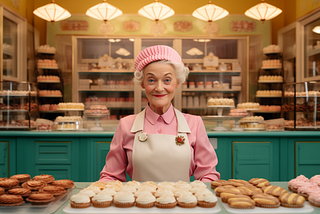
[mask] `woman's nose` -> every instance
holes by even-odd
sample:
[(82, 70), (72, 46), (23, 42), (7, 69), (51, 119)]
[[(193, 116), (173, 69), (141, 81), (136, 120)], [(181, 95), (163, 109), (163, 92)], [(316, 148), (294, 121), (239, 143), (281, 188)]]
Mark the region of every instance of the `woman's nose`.
[(157, 89), (155, 90), (160, 92), (164, 90), (162, 81), (158, 81), (156, 88)]

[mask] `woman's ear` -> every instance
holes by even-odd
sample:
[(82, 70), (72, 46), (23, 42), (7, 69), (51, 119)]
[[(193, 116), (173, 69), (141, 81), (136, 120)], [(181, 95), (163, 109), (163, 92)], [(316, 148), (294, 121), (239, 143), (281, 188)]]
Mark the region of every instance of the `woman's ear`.
[(144, 90), (145, 88), (144, 83), (142, 81), (141, 86)]

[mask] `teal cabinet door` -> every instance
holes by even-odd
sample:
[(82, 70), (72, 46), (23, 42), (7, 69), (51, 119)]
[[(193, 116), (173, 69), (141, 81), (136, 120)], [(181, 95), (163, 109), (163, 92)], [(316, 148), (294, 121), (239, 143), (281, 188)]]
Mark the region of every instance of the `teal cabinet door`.
[(296, 171), (295, 176), (298, 176), (302, 174), (309, 178), (310, 178), (315, 175), (319, 174), (320, 166), (320, 157), (319, 153), (320, 149), (320, 141), (316, 142), (302, 142), (296, 141), (295, 146), (295, 155), (296, 159), (295, 164)]
[(97, 144), (97, 162), (96, 160), (97, 171), (95, 177), (96, 175), (96, 180), (99, 180), (100, 176), (100, 173), (104, 166), (105, 166), (106, 162), (106, 157), (108, 153), (110, 150), (110, 143), (112, 142), (104, 141), (98, 141)]
[(271, 181), (279, 181), (279, 148), (276, 142), (257, 141), (255, 142), (233, 142), (233, 178), (237, 179), (241, 179), (248, 180), (255, 177), (265, 178)]
[(8, 161), (9, 153), (8, 146), (9, 148), (9, 143), (7, 142), (0, 142), (0, 177), (8, 177), (9, 175)]
[(80, 181), (80, 170), (81, 170), (79, 162), (80, 158), (79, 145), (79, 138), (60, 138), (28, 138), (26, 139), (18, 138), (17, 143), (17, 154), (18, 167), (17, 171), (22, 174), (25, 173), (30, 174), (32, 177), (36, 175), (44, 174), (48, 174), (52, 175), (56, 179), (70, 179), (76, 182)]

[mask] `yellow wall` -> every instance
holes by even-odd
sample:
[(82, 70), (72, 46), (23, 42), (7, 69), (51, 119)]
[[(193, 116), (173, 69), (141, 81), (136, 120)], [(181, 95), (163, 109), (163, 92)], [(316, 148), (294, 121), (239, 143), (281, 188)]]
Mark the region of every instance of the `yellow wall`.
[(320, 0), (296, 0), (296, 17), (297, 19), (311, 12), (319, 7), (320, 7)]
[(13, 4), (11, 0), (0, 0), (0, 3), (4, 5), (7, 8), (9, 8), (9, 10), (16, 12), (22, 16), (22, 17), (26, 18), (28, 23), (32, 25), (33, 19), (34, 2), (29, 0), (20, 0), (19, 3), (18, 8), (16, 8)]

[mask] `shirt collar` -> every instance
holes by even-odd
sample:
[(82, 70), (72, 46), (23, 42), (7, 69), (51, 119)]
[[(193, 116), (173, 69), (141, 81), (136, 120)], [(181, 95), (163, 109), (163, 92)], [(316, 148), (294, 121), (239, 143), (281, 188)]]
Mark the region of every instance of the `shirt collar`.
[(174, 109), (172, 104), (171, 104), (167, 111), (164, 114), (160, 115), (156, 113), (147, 105), (146, 110), (145, 116), (148, 121), (153, 125), (156, 123), (159, 117), (163, 117), (162, 118), (166, 124), (170, 124), (175, 116), (175, 114)]

